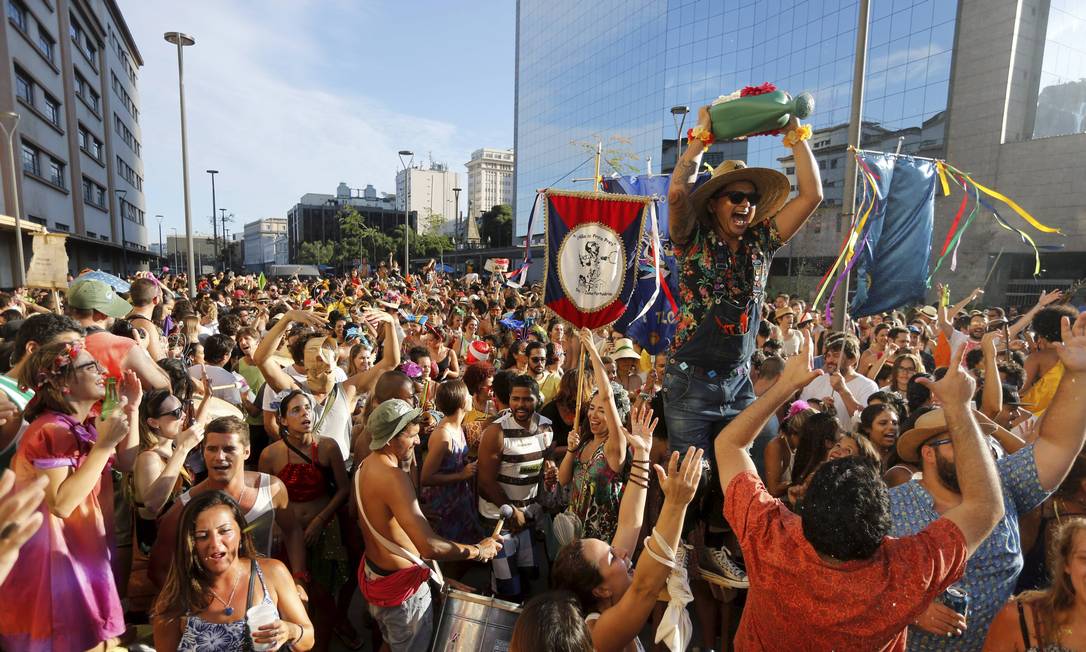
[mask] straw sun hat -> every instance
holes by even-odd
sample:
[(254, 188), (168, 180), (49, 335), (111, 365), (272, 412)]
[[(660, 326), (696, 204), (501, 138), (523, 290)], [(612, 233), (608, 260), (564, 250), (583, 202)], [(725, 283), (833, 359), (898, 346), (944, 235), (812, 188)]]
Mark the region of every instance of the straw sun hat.
[(708, 201), (728, 184), (739, 181), (748, 181), (754, 185), (761, 198), (757, 206), (756, 217), (752, 224), (758, 223), (775, 215), (786, 202), (791, 187), (786, 176), (775, 170), (767, 168), (749, 168), (742, 160), (726, 160), (713, 169), (711, 177), (700, 185), (691, 195), (692, 210), (694, 215), (704, 214), (708, 209)]

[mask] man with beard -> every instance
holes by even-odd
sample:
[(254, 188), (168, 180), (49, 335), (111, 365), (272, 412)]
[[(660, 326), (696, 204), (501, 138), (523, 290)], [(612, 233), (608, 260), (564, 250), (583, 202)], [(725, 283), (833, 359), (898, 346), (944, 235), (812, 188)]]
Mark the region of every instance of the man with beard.
[[(313, 429), (316, 436), (333, 438), (339, 446), (344, 461), (350, 459), (353, 449), (351, 416), (358, 396), (370, 390), (381, 374), (396, 367), (400, 361), (400, 348), (393, 317), (387, 313), (375, 310), (367, 310), (362, 317), (375, 327), (384, 322), (384, 354), (374, 366), (341, 382), (336, 382), (333, 373), (339, 369), (336, 363), (337, 342), (323, 329), (326, 323), (324, 318), (306, 311), (291, 310), (266, 335), (253, 355), (254, 362), (260, 367), (269, 389), (279, 393), (274, 405), (288, 392), (296, 389), (308, 393), (315, 401), (317, 422)], [(291, 354), (296, 363), (303, 362), (306, 376), (300, 380), (284, 371), (270, 356), (278, 350), (288, 326), (294, 322), (314, 328), (301, 334), (291, 346)]]
[(529, 374), (535, 380), (539, 387), (543, 403), (549, 402), (557, 393), (560, 380), (559, 375), (546, 370), (546, 345), (537, 341), (530, 341), (526, 348)]
[[(992, 618), (1012, 594), (1023, 560), (1018, 527), (1019, 515), (1037, 508), (1062, 481), (1081, 450), (1086, 428), (1086, 315), (1079, 315), (1073, 329), (1067, 316), (1061, 320), (1061, 343), (1054, 347), (1066, 370), (1040, 428), (1036, 442), (996, 461), (1006, 513), (970, 560), (960, 586), (971, 598), (967, 619), (935, 600), (910, 629), (907, 648), (911, 650), (980, 650)], [(903, 460), (921, 466), (923, 477), (890, 489), (892, 537), (911, 536), (961, 502), (954, 445), (946, 435), (946, 419), (942, 408), (920, 415), (913, 428), (899, 438), (896, 449)], [(991, 433), (996, 426), (979, 415), (983, 431)]]
[(208, 491), (219, 490), (226, 492), (238, 503), (250, 526), (253, 542), (258, 552), (265, 556), (272, 556), (273, 523), (279, 527), (287, 556), (296, 581), (303, 584), (308, 578), (303, 530), (288, 508), (289, 500), (286, 488), (282, 481), (265, 473), (245, 471), (244, 464), (251, 454), (248, 426), (240, 418), (227, 416), (214, 419), (204, 429), (203, 457), (208, 473), (207, 478), (180, 496), (158, 522), (157, 538), (150, 554), (147, 574), (157, 587), (161, 587), (165, 581), (176, 547), (177, 528), (182, 510), (192, 497)]
[(477, 470), (479, 512), (490, 529), (499, 518), (502, 505), (513, 506), (513, 515), (505, 519), (505, 527), (508, 531), (503, 538), (503, 550), (492, 562), (492, 587), (495, 594), (505, 599), (519, 602), (529, 594), (527, 584), (538, 572), (538, 561), (534, 553), (531, 532), (531, 524), (543, 511), (537, 500), (539, 482), (543, 475), (545, 454), (552, 443), (553, 435), (550, 419), (536, 413), (539, 391), (536, 381), (528, 376), (514, 376), (509, 394), (509, 411), (501, 413), (483, 432), (481, 437)]
[(855, 368), (858, 358), (858, 343), (853, 337), (842, 337), (828, 344), (824, 357), (823, 368), (825, 374), (814, 379), (806, 386), (800, 396), (800, 400), (818, 399), (835, 406), (837, 418), (844, 424), (849, 424), (851, 417), (866, 406), (869, 396), (878, 390), (878, 385), (872, 380), (858, 373)]

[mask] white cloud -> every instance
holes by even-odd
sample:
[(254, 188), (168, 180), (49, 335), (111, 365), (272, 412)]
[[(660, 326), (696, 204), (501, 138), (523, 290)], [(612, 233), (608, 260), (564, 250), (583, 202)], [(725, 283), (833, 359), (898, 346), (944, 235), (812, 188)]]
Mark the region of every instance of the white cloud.
[(216, 180), (218, 205), (237, 215), (229, 231), (240, 232), (243, 223), (268, 216), (281, 216), (306, 192), (333, 192), (339, 180), (356, 187), (371, 183), (380, 191), (393, 192), (398, 150), (407, 147), (421, 154), (432, 151), (436, 160), (448, 160), (456, 171), (472, 149), (481, 145), (453, 125), (438, 118), (406, 114), (365, 95), (363, 80), (345, 80), (341, 86), (329, 81), (330, 59), (343, 51), (323, 39), (321, 25), (330, 19), (353, 23), (364, 9), (343, 1), (317, 5), (303, 2), (270, 2), (254, 3), (191, 1), (182, 3), (138, 0), (121, 0), (121, 6), (145, 62), (139, 80), (147, 216), (165, 214), (164, 229), (183, 228), (183, 200), (181, 174), (176, 50), (162, 39), (163, 32), (178, 30), (194, 35), (197, 44), (184, 50), (191, 206), (195, 230), (210, 232), (211, 192), (206, 168), (221, 170)]

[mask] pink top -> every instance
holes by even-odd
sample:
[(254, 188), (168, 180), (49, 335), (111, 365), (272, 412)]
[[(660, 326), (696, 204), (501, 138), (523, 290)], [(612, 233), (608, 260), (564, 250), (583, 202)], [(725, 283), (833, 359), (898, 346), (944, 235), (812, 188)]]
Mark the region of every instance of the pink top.
[[(125, 630), (123, 614), (110, 563), (114, 548), (112, 477), (108, 463), (94, 488), (67, 518), (62, 519), (52, 514), (44, 501), (39, 509), (44, 515), (43, 525), (22, 548), (17, 562), (0, 589), (5, 607), (0, 610), (0, 647), (10, 652), (68, 650), (86, 650), (109, 638), (121, 635)], [(20, 442), (12, 467), (16, 474), (15, 488), (25, 486), (43, 470), (70, 467), (73, 472), (83, 464), (98, 435), (92, 424), (78, 424), (70, 416), (48, 411), (30, 423)]]

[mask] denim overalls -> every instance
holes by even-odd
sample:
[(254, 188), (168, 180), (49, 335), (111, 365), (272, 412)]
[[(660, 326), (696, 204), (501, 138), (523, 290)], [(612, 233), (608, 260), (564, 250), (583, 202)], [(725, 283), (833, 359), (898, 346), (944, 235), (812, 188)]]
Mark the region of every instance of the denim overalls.
[(690, 338), (669, 357), (663, 384), (665, 414), (670, 450), (684, 453), (690, 445), (709, 451), (713, 439), (728, 422), (754, 401), (754, 396), (749, 374), (750, 358), (756, 347), (756, 339), (761, 318), (761, 309), (771, 256), (760, 247), (749, 247), (753, 272), (752, 291), (745, 304), (738, 304), (728, 298), (722, 278), (730, 263), (730, 257), (713, 247), (713, 262), (716, 280), (713, 287), (712, 303)]

